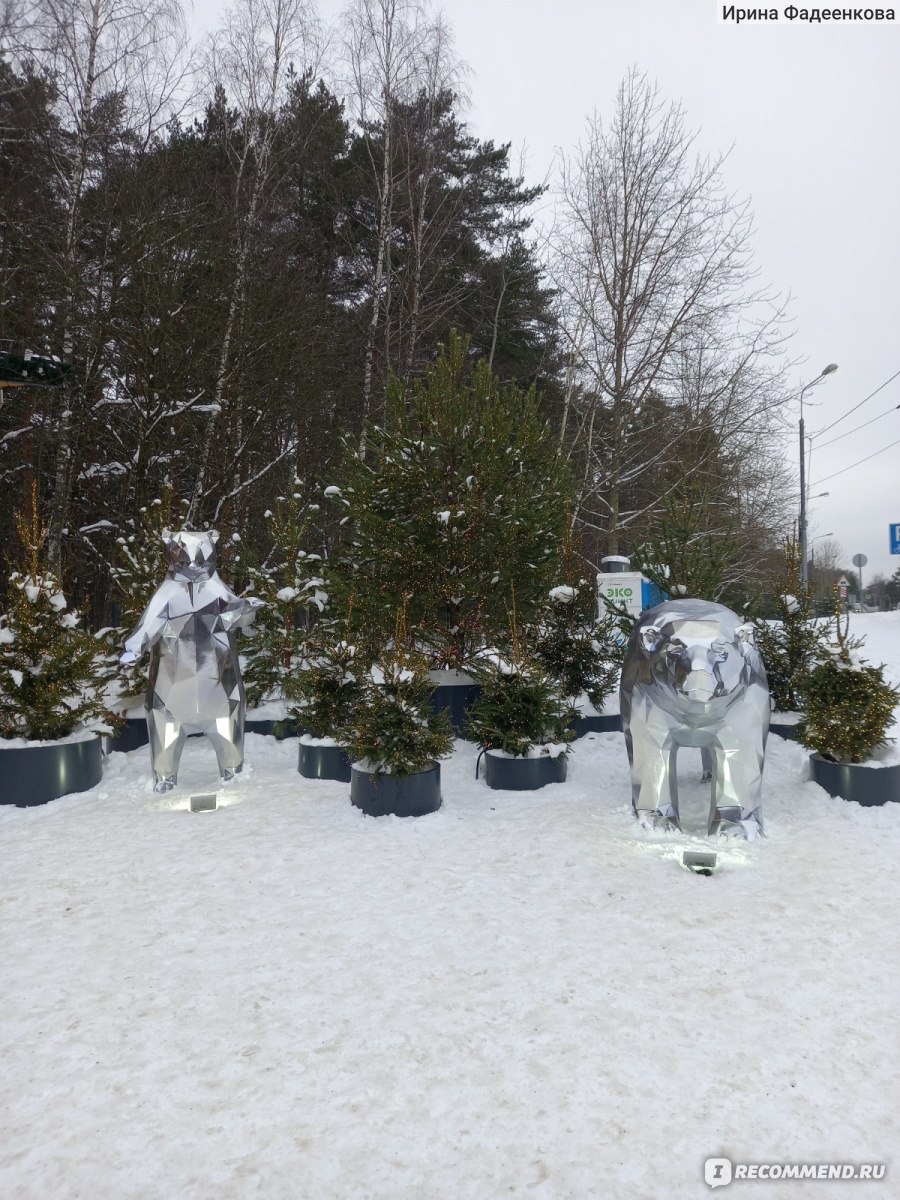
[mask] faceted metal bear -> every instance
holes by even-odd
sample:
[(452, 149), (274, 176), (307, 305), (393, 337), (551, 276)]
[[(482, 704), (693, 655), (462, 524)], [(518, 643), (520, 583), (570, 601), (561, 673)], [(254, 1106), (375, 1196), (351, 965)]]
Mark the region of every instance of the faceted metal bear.
[(747, 834), (741, 822), (753, 819), (762, 833), (761, 784), (770, 713), (769, 693), (763, 663), (754, 645), (752, 628), (726, 607), (705, 601), (688, 599), (664, 603), (646, 611), (636, 623), (626, 653), (620, 688), (621, 713), (631, 769), (633, 809), (642, 823), (680, 828), (676, 766), (679, 746), (702, 747), (704, 774), (711, 774), (712, 788), (708, 833)]
[(213, 744), (223, 780), (230, 780), (243, 766), (245, 698), (234, 635), (236, 628), (249, 628), (262, 601), (237, 597), (221, 579), (215, 570), (216, 531), (201, 533), (183, 531), (166, 535), (167, 574), (126, 643), (122, 663), (133, 663), (149, 649), (151, 661), (145, 704), (156, 792), (165, 792), (174, 787), (184, 744), (188, 733), (204, 732)]

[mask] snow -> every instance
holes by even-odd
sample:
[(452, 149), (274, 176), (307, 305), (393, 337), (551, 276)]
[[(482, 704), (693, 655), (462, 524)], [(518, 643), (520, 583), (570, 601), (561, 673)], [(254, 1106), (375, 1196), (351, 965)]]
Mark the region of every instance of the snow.
[[(421, 819), (368, 818), (349, 804), (347, 785), (300, 778), (295, 743), (247, 735), (247, 768), (228, 788), (218, 787), (214, 755), (205, 738), (188, 740), (178, 789), (165, 797), (152, 792), (147, 749), (109, 756), (99, 787), (32, 810), (0, 809), (3, 874), (0, 932), (3, 954), (0, 1197), (64, 1200), (74, 1197), (305, 1200), (615, 1200), (704, 1197), (703, 1159), (721, 1154), (739, 1161), (886, 1161), (887, 1179), (860, 1187), (869, 1200), (897, 1197), (892, 1157), (900, 1139), (900, 1082), (895, 1031), (900, 978), (896, 927), (900, 805), (866, 809), (831, 797), (806, 779), (806, 751), (773, 736), (765, 765), (766, 840), (717, 846), (720, 868), (708, 879), (680, 869), (684, 848), (707, 849), (698, 752), (681, 752), (682, 804), (691, 831), (682, 837), (640, 830), (631, 816), (623, 735), (593, 734), (574, 743), (566, 783), (524, 793), (492, 791), (475, 778), (476, 747), (461, 742), (442, 768), (443, 809)], [(867, 652), (900, 682), (900, 614), (856, 616), (851, 631), (870, 635)], [(842, 1200), (852, 1191), (840, 1182), (755, 1182), (753, 1200)], [(189, 813), (190, 794), (217, 790), (216, 813)]]
[[(71, 733), (60, 738), (39, 740), (22, 738), (0, 738), (0, 749), (17, 749), (31, 746), (50, 747), (94, 740), (98, 735), (99, 730), (80, 727)], [(5, 811), (0, 807), (0, 813)]]
[(577, 593), (573, 587), (565, 585), (561, 585), (550, 590), (549, 595), (550, 599), (558, 602), (567, 604), (573, 602)]

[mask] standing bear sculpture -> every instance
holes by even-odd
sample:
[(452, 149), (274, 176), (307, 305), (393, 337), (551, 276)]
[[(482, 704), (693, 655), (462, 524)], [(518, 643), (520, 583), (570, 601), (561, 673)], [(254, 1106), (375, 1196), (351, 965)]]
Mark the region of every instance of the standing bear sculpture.
[(635, 624), (626, 652), (620, 687), (621, 714), (631, 770), (633, 810), (642, 823), (680, 829), (676, 765), (679, 746), (701, 747), (705, 777), (711, 775), (712, 791), (707, 834), (726, 833), (747, 836), (746, 822), (754, 822), (759, 833), (763, 832), (761, 793), (765, 748), (770, 716), (770, 701), (764, 666), (754, 643), (752, 627), (723, 605), (694, 599), (666, 602), (645, 612)]
[(189, 733), (204, 732), (213, 744), (223, 782), (232, 779), (243, 767), (245, 699), (234, 633), (251, 625), (263, 601), (235, 596), (216, 572), (216, 531), (164, 533), (168, 570), (126, 643), (121, 662), (133, 663), (149, 650), (151, 659), (145, 705), (156, 792), (166, 792), (175, 786), (183, 746)]

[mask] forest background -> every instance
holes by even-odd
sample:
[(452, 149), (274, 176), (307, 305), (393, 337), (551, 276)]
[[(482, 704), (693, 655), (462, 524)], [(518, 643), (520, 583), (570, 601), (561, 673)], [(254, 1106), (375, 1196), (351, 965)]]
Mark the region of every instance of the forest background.
[[(622, 80), (614, 110), (588, 119), (586, 136), (552, 180), (531, 185), (504, 142), (476, 138), (466, 126), (467, 76), (445, 20), (409, 0), (356, 0), (333, 26), (300, 0), (246, 0), (229, 10), (202, 45), (191, 45), (175, 0), (5, 0), (0, 23), (0, 347), (56, 356), (70, 366), (59, 384), (0, 391), (0, 477), (9, 502), (0, 514), (2, 546), (13, 545), (13, 516), (36, 479), (49, 530), (48, 560), (96, 624), (108, 621), (116, 595), (107, 566), (142, 509), (166, 491), (185, 520), (266, 550), (266, 514), (284, 494), (314, 501), (340, 477), (343, 434), (364, 454), (370, 429), (384, 419), (388, 381), (419, 378), (455, 329), (504, 382), (535, 389), (573, 480), (572, 528), (589, 565), (607, 554), (628, 554), (636, 561), (714, 563), (719, 595), (732, 600), (758, 592), (796, 511), (796, 490), (782, 456), (791, 367), (786, 303), (757, 280), (750, 206), (728, 190), (724, 159), (701, 156), (683, 115), (636, 67)], [(342, 534), (326, 504), (310, 531), (310, 550), (329, 556)], [(839, 570), (839, 546), (817, 546), (823, 592)], [(535, 205), (549, 189), (556, 214), (550, 230), (534, 228)]]

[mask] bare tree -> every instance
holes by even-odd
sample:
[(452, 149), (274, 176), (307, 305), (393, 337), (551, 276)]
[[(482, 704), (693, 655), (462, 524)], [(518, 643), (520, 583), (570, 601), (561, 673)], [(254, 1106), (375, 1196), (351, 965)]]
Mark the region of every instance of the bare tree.
[[(362, 395), (362, 427), (360, 450), (365, 455), (367, 423), (372, 411), (373, 377), (379, 336), (385, 339), (384, 358), (389, 363), (393, 276), (391, 267), (393, 211), (400, 182), (396, 176), (397, 106), (412, 103), (421, 90), (432, 105), (458, 77), (458, 66), (453, 59), (448, 31), (439, 16), (432, 20), (420, 0), (353, 0), (344, 17), (345, 54), (350, 74), (348, 91), (351, 109), (365, 143), (376, 198), (375, 229), (370, 312), (367, 328)], [(421, 209), (427, 195), (429, 165), (426, 161), (424, 178), (409, 199), (414, 212)], [(414, 302), (417, 324), (421, 292), (416, 290)], [(420, 254), (424, 231), (420, 223), (417, 243)]]
[[(83, 229), (85, 197), (98, 171), (98, 158), (107, 153), (111, 136), (129, 137), (137, 144), (146, 143), (174, 111), (186, 73), (180, 50), (184, 43), (183, 14), (178, 0), (31, 0), (26, 5), (15, 47), (19, 60), (37, 63), (53, 82), (60, 119), (69, 136), (48, 144), (63, 208), (63, 232), (60, 245), (59, 350), (66, 359), (73, 356), (78, 322), (90, 303), (84, 295), (98, 281), (84, 278), (79, 264), (79, 244)], [(56, 456), (49, 518), (48, 557), (52, 569), (59, 570), (75, 472), (74, 444), (87, 400), (87, 379), (97, 366), (98, 338), (90, 349), (83, 339), (79, 348), (81, 359), (64, 394), (62, 408), (56, 418)]]
[(562, 166), (558, 222), (553, 238), (552, 264), (569, 358), (563, 437), (569, 437), (573, 455), (584, 467), (578, 518), (601, 535), (607, 553), (616, 554), (628, 526), (641, 524), (680, 477), (720, 457), (723, 440), (753, 448), (770, 429), (782, 398), (783, 304), (756, 286), (751, 254), (752, 220), (748, 205), (725, 192), (722, 179), (723, 157), (699, 158), (678, 104), (664, 105), (648, 78), (633, 69), (620, 84), (613, 121), (590, 120), (586, 142)]
[[(202, 441), (188, 517), (195, 519), (207, 493), (211, 450), (217, 425), (221, 423), (224, 409), (230, 404), (235, 410), (234, 448), (237, 452), (246, 437), (239, 401), (229, 394), (235, 334), (245, 307), (252, 252), (257, 237), (261, 206), (282, 167), (275, 154), (279, 114), (290, 80), (295, 77), (298, 63), (306, 71), (318, 62), (322, 47), (320, 28), (314, 10), (303, 0), (239, 0), (227, 12), (224, 25), (209, 42), (210, 79), (236, 107), (241, 121), (227, 147), (233, 171), (233, 270), (212, 399), (208, 411), (207, 431)], [(237, 479), (233, 496), (243, 491), (242, 481)], [(290, 453), (285, 449), (278, 461)]]

